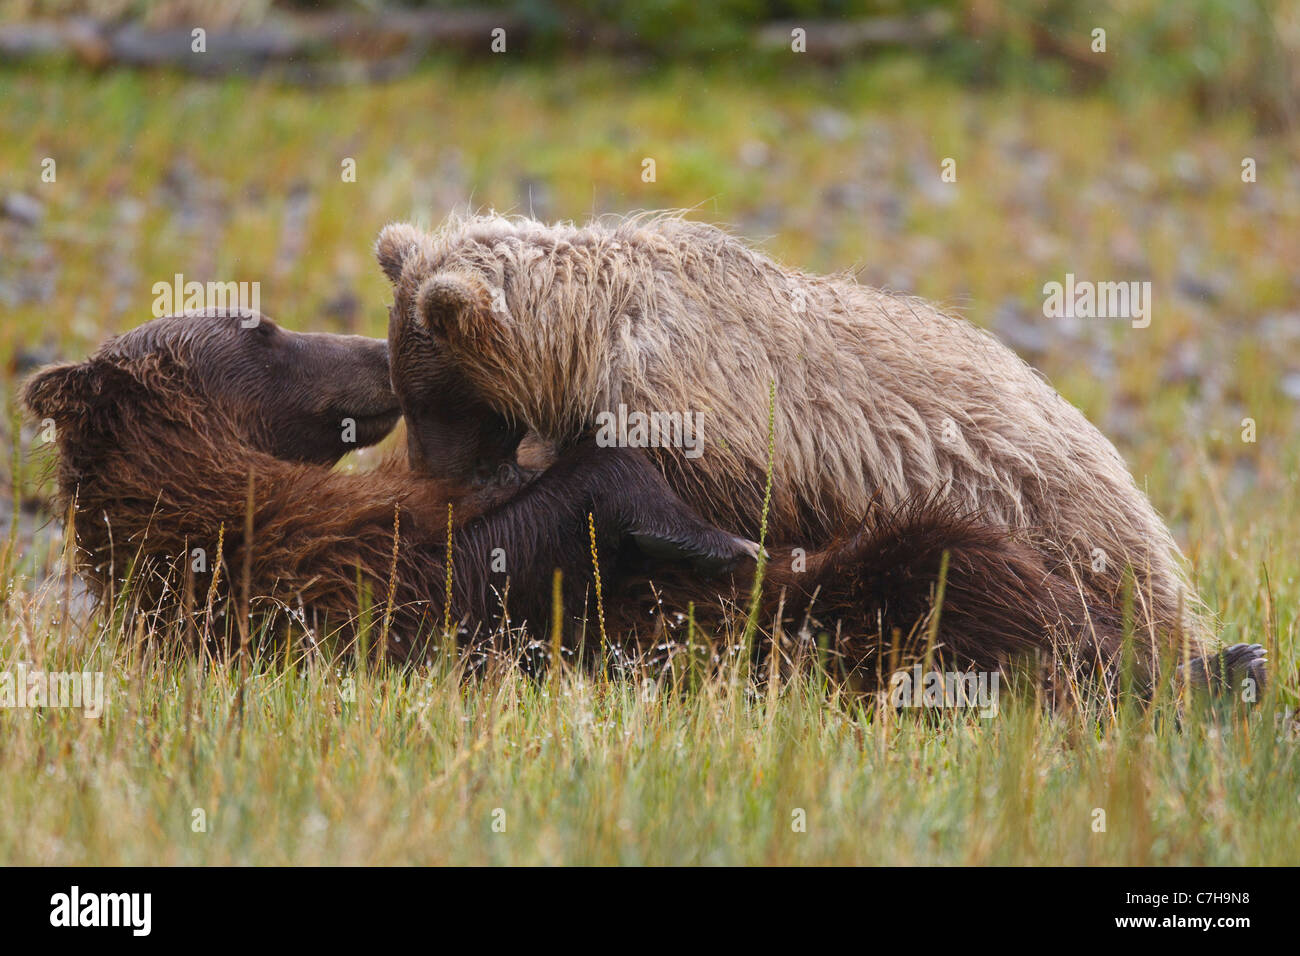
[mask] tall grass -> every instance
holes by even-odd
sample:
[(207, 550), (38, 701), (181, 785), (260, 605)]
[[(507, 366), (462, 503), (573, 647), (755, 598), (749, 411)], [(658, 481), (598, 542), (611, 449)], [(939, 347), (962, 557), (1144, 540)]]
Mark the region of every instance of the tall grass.
[(999, 716), (983, 720), (970, 711), (899, 712), (840, 690), (813, 665), (762, 689), (735, 677), (744, 655), (721, 655), (721, 670), (708, 676), (632, 663), (611, 681), (555, 655), (544, 679), (500, 659), (473, 671), (448, 654), (421, 668), (352, 665), (321, 652), (289, 660), (273, 648), (225, 662), (182, 654), (177, 643), (106, 607), (73, 641), (60, 640), (56, 572), (39, 587), (17, 580), (3, 611), (8, 633), (0, 670), (102, 671), (108, 708), (99, 720), (60, 708), (0, 709), (0, 859), (13, 863), (1058, 863), (1091, 864), (1295, 863), (1300, 759), (1274, 694), (1252, 713), (1187, 714), (1177, 726), (1164, 707), (1119, 710), (1099, 720), (1046, 710), (1033, 694), (1003, 695)]

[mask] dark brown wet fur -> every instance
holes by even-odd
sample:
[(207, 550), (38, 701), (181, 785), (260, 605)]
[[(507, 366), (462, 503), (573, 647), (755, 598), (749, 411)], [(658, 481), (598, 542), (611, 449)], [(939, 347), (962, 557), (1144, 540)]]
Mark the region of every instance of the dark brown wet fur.
[[(454, 506), (453, 613), (474, 634), (496, 625), (507, 578), (516, 621), (541, 622), (549, 615), (552, 568), (565, 571), (566, 594), (576, 601), (592, 571), (587, 514), (594, 515), (600, 551), (615, 565), (631, 533), (647, 529), (680, 534), (695, 550), (683, 560), (726, 565), (744, 543), (699, 521), (668, 490), (661, 476), (638, 455), (579, 447), (538, 478), (522, 473), (464, 488), (419, 477), (395, 459), (374, 471), (346, 475), (327, 467), (345, 450), (334, 431), (336, 420), (396, 407), (383, 375), (371, 368), (374, 342), (341, 337), (297, 336), (292, 347), (307, 375), (278, 369), (275, 378), (305, 393), (311, 388), (318, 348), (334, 360), (332, 396), (319, 405), (295, 395), (267, 399), (256, 369), (276, 367), (233, 316), (159, 319), (108, 343), (85, 362), (46, 368), (26, 383), (23, 401), (36, 416), (56, 422), (58, 448), (56, 505), (62, 512), (74, 501), (79, 568), (98, 600), (111, 602), (129, 583), (138, 609), (160, 625), (188, 604), (204, 609), (215, 573), (212, 606), (219, 611), (242, 603), (245, 560), (254, 627), (271, 612), (281, 627), (295, 614), (300, 628), (351, 640), (363, 603), (372, 604), (377, 627), (393, 601), (386, 655), (410, 658), (443, 623), (447, 506)], [(390, 410), (387, 425), (360, 432), (359, 445), (383, 438), (396, 413)], [(253, 536), (250, 544), (244, 531), (251, 490)], [(498, 547), (507, 573), (493, 573)], [(197, 548), (207, 569), (195, 571)], [(301, 461), (282, 460), (287, 448)]]

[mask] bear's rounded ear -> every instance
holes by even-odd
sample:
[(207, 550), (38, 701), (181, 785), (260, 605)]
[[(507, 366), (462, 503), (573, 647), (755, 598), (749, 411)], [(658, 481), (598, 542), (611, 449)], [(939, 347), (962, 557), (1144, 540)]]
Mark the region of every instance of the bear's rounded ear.
[(136, 394), (141, 385), (141, 372), (134, 362), (93, 357), (83, 362), (54, 365), (40, 370), (27, 380), (22, 391), (22, 402), (36, 417), (53, 419), (60, 424), (83, 417), (99, 409), (110, 407)]
[(487, 287), (480, 281), (472, 277), (450, 273), (441, 273), (423, 280), (417, 292), (414, 320), (433, 334), (442, 335), (451, 330), (459, 330), (464, 317), (472, 314), (490, 311), (491, 300)]
[(383, 272), (392, 283), (396, 284), (400, 279), (405, 262), (410, 255), (421, 243), (424, 235), (415, 227), (406, 223), (392, 223), (382, 229), (375, 244), (375, 255)]
[(65, 363), (46, 367), (38, 371), (26, 381), (22, 391), (22, 402), (35, 417), (58, 420), (65, 417), (74, 408), (85, 404), (93, 389), (92, 382), (94, 375), (91, 361), (79, 363)]

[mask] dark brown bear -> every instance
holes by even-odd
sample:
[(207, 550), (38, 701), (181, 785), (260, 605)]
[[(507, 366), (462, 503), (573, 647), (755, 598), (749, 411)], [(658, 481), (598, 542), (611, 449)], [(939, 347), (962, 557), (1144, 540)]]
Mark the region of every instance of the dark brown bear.
[(295, 614), (314, 635), (352, 638), (360, 609), (359, 582), (382, 612), (394, 570), (394, 519), (399, 523), (393, 595), (394, 609), (386, 654), (404, 660), (442, 623), (448, 501), (454, 504), (453, 612), (474, 630), (491, 629), (502, 613), (492, 568), (508, 569), (514, 620), (548, 621), (553, 567), (563, 570), (570, 600), (580, 602), (591, 570), (588, 513), (593, 514), (611, 583), (619, 560), (637, 539), (660, 555), (714, 571), (749, 555), (749, 544), (706, 525), (672, 495), (656, 471), (636, 455), (578, 447), (525, 488), (481, 487), (470, 492), (416, 476), (393, 463), (372, 473), (345, 474), (329, 468), (347, 450), (382, 439), (398, 418), (383, 341), (358, 337), (288, 332), (261, 315), (233, 313), (163, 317), (111, 340), (86, 361), (42, 369), (25, 385), (24, 402), (37, 417), (53, 419), (58, 432), (58, 507), (74, 502), (79, 566), (97, 598), (110, 601), (124, 588), (161, 626), (193, 599), (202, 609), (216, 574), (212, 605), (219, 609), (241, 594), (246, 573), (253, 635), (269, 617), (279, 629)]

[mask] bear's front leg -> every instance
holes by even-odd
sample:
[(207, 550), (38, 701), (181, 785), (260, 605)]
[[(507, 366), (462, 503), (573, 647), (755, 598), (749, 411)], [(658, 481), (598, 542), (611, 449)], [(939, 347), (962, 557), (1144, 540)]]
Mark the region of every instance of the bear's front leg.
[(559, 480), (576, 481), (591, 504), (591, 513), (597, 524), (620, 535), (622, 547), (630, 544), (646, 557), (667, 563), (686, 563), (704, 575), (724, 574), (746, 559), (758, 560), (760, 545), (709, 524), (671, 489), (665, 478), (641, 450), (622, 448), (601, 448), (588, 438), (566, 454), (556, 475)]

